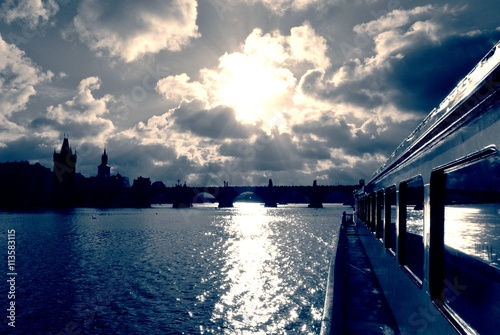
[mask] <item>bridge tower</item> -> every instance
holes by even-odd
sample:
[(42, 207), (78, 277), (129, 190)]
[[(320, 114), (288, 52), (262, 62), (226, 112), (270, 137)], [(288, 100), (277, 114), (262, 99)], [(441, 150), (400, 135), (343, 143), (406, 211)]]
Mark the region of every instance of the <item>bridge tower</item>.
[(323, 201), (323, 196), (322, 192), (319, 191), (316, 180), (314, 180), (313, 183), (313, 189), (310, 193), (309, 196), (310, 204), (307, 206), (310, 208), (323, 208), (322, 199)]
[(272, 179), (269, 179), (267, 190), (261, 193), (260, 196), (263, 198), (265, 207), (277, 207), (277, 197), (275, 189), (273, 188), (273, 184)]
[(69, 144), (69, 140), (67, 134), (64, 134), (63, 144), (59, 153), (54, 150), (53, 157), (54, 166), (53, 171), (53, 186), (52, 203), (54, 206), (69, 207), (74, 205), (75, 195), (75, 183), (76, 169), (77, 155), (72, 150)]

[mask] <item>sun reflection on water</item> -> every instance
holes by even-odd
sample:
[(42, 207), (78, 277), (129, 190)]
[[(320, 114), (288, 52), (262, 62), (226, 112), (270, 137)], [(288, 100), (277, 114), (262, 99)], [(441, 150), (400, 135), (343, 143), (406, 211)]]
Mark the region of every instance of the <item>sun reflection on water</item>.
[(481, 259), (491, 265), (500, 268), (500, 264), (498, 259), (500, 256), (500, 204), (487, 204), (485, 205), (458, 205), (445, 207), (445, 244), (464, 253), (474, 256)]
[[(264, 208), (259, 204), (247, 203), (239, 203), (232, 220), (228, 221), (226, 229), (230, 236), (226, 243), (226, 262), (223, 269), (226, 273), (226, 279), (221, 288), (225, 293), (215, 307), (212, 319), (224, 317), (226, 323), (224, 333), (243, 333), (250, 332), (258, 334), (257, 329), (262, 330), (262, 326), (267, 324), (271, 327), (276, 327), (274, 317), (279, 310), (280, 305), (286, 302), (281, 291), (285, 290), (273, 260), (278, 258), (278, 250), (269, 237), (272, 233), (273, 216), (268, 214), (268, 209)], [(263, 334), (272, 332), (272, 329), (260, 332)]]
[(321, 327), (327, 270), (332, 251), (332, 243), (339, 225), (330, 218), (339, 218), (346, 207), (342, 206), (327, 206), (321, 211), (312, 211), (306, 207), (284, 206), (277, 208), (266, 208), (262, 204), (248, 203), (236, 203), (234, 208), (216, 210), (217, 214), (211, 224), (214, 228), (213, 247), (205, 254), (209, 270), (204, 278), (213, 286), (207, 289), (208, 293), (197, 295), (197, 303), (210, 303), (210, 321), (199, 326), (200, 334), (292, 334), (309, 335), (318, 334)]

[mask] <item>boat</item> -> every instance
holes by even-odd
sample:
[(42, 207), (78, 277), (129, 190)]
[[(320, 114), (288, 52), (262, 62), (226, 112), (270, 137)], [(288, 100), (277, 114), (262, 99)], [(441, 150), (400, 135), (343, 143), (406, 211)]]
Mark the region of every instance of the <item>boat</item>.
[(500, 41), (486, 55), (457, 85), (449, 94), (396, 149), (388, 159), (354, 195), (355, 205), (353, 212), (344, 214), (330, 265), (321, 334), (497, 334), (500, 329), (500, 81)]

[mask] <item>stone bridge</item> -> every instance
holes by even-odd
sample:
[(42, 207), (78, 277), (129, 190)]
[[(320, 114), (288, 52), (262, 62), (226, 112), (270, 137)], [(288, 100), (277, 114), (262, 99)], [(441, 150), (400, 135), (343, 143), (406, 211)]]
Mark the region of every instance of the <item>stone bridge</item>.
[(268, 186), (230, 186), (226, 185), (222, 187), (194, 187), (178, 185), (174, 187), (168, 188), (164, 191), (166, 196), (171, 199), (175, 208), (191, 207), (196, 196), (201, 193), (207, 193), (213, 196), (219, 207), (232, 207), (236, 198), (243, 193), (250, 192), (261, 198), (266, 207), (276, 207), (280, 199), (286, 199), (287, 196), (299, 194), (306, 198), (309, 202), (309, 207), (314, 208), (321, 208), (325, 199), (330, 202), (352, 204), (353, 202), (353, 191), (360, 187), (356, 185), (318, 186), (315, 181), (313, 186), (273, 186), (271, 180)]

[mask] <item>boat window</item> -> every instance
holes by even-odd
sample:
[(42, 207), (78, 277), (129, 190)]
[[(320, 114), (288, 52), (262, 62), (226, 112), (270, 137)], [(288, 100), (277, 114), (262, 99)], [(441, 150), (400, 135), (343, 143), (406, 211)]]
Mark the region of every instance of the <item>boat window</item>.
[(357, 202), (356, 204), (357, 208), (356, 213), (358, 218), (364, 222), (364, 212), (363, 207), (364, 201), (364, 197), (360, 197)]
[(368, 202), (368, 197), (366, 194), (364, 197), (363, 195), (361, 206), (362, 219), (364, 224), (366, 225), (368, 221), (368, 208), (367, 210)]
[(370, 217), (370, 199), (369, 195), (366, 195), (364, 199), (364, 207), (365, 225), (369, 227)]
[(371, 208), (370, 219), (371, 217), (370, 223), (370, 227), (372, 232), (375, 232), (376, 226), (376, 194), (374, 193), (373, 192), (370, 196), (371, 201), (370, 210)]
[(400, 218), (400, 234), (399, 261), (405, 268), (416, 282), (421, 286), (423, 277), (423, 261), (424, 257), (423, 234), (424, 219), (423, 211), (424, 189), (422, 177), (417, 177), (413, 179), (405, 182), (400, 185), (399, 200)]
[(362, 221), (362, 222), (366, 224), (366, 198), (367, 197), (363, 196), (359, 205), (359, 210), (360, 218)]
[(444, 211), (444, 284), (442, 290), (441, 298), (447, 307), (452, 309), (456, 313), (469, 325), (480, 333), (487, 333), (494, 329), (500, 329), (500, 171), (500, 158), (498, 153), (444, 171), (445, 188)]
[(366, 225), (366, 220), (368, 220), (368, 218), (366, 214), (367, 213), (366, 208), (367, 204), (366, 203), (366, 196), (364, 196), (363, 199), (363, 221)]
[(376, 237), (383, 241), (384, 219), (384, 207), (385, 209), (384, 202), (384, 191), (382, 190), (377, 192), (376, 197), (377, 210), (376, 217)]
[(368, 196), (366, 195), (363, 199), (363, 208), (364, 222), (366, 226), (368, 223), (369, 218), (368, 213), (369, 213), (368, 208)]
[(365, 224), (365, 225), (367, 224), (368, 216), (368, 211), (367, 207), (368, 205), (367, 196), (364, 196), (363, 201), (363, 221)]
[(369, 227), (370, 217), (370, 196), (368, 195), (367, 194), (364, 200), (365, 219), (365, 225)]
[(358, 211), (357, 213), (359, 218), (366, 224), (366, 207), (365, 209), (366, 203), (366, 196), (362, 196), (359, 201), (358, 204)]
[(386, 207), (385, 216), (385, 223), (386, 221), (385, 230), (385, 245), (388, 249), (394, 253), (396, 252), (396, 239), (397, 235), (396, 228), (396, 217), (397, 213), (396, 204), (396, 190), (395, 185), (386, 189), (385, 196), (385, 209)]

